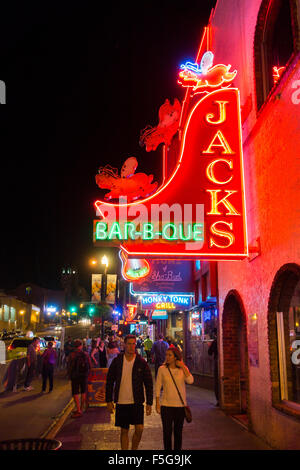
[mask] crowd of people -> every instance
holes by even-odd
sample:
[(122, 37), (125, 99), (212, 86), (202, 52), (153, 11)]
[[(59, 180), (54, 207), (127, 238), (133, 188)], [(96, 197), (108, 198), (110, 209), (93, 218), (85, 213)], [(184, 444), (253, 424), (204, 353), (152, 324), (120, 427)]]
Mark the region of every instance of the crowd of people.
[[(67, 369), (67, 375), (71, 382), (72, 394), (76, 408), (72, 416), (79, 419), (88, 408), (87, 389), (88, 376), (91, 368), (108, 368), (106, 387), (106, 401), (108, 410), (112, 413), (115, 408), (115, 425), (121, 428), (120, 437), (122, 450), (129, 449), (129, 426), (134, 425), (135, 429), (132, 439), (132, 449), (138, 449), (144, 426), (144, 404), (146, 400), (146, 416), (151, 414), (153, 402), (153, 381), (150, 365), (154, 363), (155, 377), (156, 412), (160, 414), (162, 423), (164, 446), (165, 450), (172, 450), (172, 435), (174, 435), (173, 450), (180, 450), (182, 446), (182, 433), (185, 414), (186, 399), (185, 384), (193, 383), (193, 377), (182, 360), (182, 352), (176, 343), (169, 338), (165, 339), (161, 334), (154, 343), (149, 336), (141, 337), (130, 334), (123, 338), (112, 336), (78, 339), (74, 341), (69, 336), (64, 345), (64, 353)], [(45, 393), (49, 381), (49, 394), (53, 389), (53, 371), (58, 357), (52, 342), (49, 342), (47, 348), (42, 355), (42, 388), (41, 393)], [(34, 338), (27, 352), (27, 372), (24, 385), (24, 390), (32, 390), (31, 383), (37, 363), (37, 356), (36, 351), (39, 338)]]

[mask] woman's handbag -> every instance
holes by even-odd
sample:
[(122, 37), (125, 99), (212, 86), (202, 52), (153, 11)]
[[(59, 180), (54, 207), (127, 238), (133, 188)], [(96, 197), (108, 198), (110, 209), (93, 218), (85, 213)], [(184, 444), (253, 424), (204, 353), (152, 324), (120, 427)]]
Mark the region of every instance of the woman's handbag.
[(184, 408), (185, 418), (188, 423), (192, 422), (192, 414), (191, 410), (189, 406), (185, 405), (178, 388), (174, 378), (171, 372), (169, 367), (167, 367), (169, 371), (173, 381), (176, 388), (181, 401), (184, 406)]

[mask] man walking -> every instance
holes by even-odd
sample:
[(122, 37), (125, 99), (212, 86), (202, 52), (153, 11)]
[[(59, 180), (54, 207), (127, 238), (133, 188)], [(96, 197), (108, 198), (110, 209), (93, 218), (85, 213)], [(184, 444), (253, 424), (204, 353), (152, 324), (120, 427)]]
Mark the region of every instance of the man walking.
[(48, 378), (49, 380), (49, 393), (52, 391), (53, 387), (53, 382), (54, 366), (56, 363), (57, 359), (57, 355), (56, 351), (53, 347), (53, 343), (50, 341), (47, 348), (44, 352), (42, 356), (43, 361), (42, 370), (42, 376), (43, 380), (42, 387), (42, 393), (46, 392), (47, 380)]
[[(71, 415), (75, 418), (81, 417), (85, 405), (85, 410), (88, 407), (86, 394), (87, 390), (87, 383), (89, 371), (91, 368), (91, 362), (89, 356), (83, 349), (83, 345), (82, 340), (78, 339), (74, 341), (75, 352), (74, 350), (71, 354), (68, 363), (68, 375), (71, 380), (72, 392), (73, 397), (76, 407), (76, 411)], [(80, 393), (81, 395), (81, 407), (80, 404)]]
[(37, 364), (37, 359), (36, 348), (38, 347), (39, 343), (39, 339), (38, 337), (34, 337), (32, 342), (30, 344), (27, 349), (27, 359), (26, 357), (27, 365), (28, 369), (27, 370), (26, 378), (24, 384), (24, 389), (22, 390), (29, 391), (35, 389), (30, 385), (34, 376)]
[(148, 365), (151, 361), (151, 351), (153, 344), (152, 340), (150, 339), (149, 334), (146, 339), (144, 341), (144, 348), (146, 355)]
[(121, 450), (128, 450), (129, 444), (129, 428), (130, 424), (135, 425), (135, 431), (132, 438), (132, 450), (137, 450), (142, 436), (144, 425), (144, 403), (145, 399), (144, 392), (144, 385), (146, 390), (146, 415), (150, 416), (153, 399), (153, 384), (151, 372), (149, 367), (145, 360), (138, 354), (136, 354), (136, 337), (133, 335), (127, 335), (124, 340), (125, 352), (118, 355), (112, 362), (107, 375), (106, 392), (106, 397), (107, 407), (110, 413), (114, 411), (113, 396), (114, 391), (114, 401), (116, 404), (116, 409), (115, 426), (121, 427)]
[(165, 359), (165, 354), (167, 350), (169, 347), (168, 343), (164, 340), (163, 334), (159, 334), (157, 342), (156, 340), (153, 345), (151, 350), (151, 354), (153, 354), (155, 358), (155, 378), (156, 378), (158, 370), (159, 367), (164, 363)]

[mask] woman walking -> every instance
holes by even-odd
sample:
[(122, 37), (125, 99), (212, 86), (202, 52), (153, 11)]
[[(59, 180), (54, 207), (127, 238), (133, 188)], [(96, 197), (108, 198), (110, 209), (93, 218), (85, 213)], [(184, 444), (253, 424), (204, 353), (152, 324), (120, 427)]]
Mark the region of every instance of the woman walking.
[(90, 355), (92, 366), (94, 368), (99, 368), (99, 351), (96, 344), (96, 340), (94, 339), (93, 339), (91, 344), (91, 348)]
[(106, 368), (107, 366), (107, 360), (106, 351), (105, 342), (102, 340), (100, 340), (99, 347), (98, 346), (99, 352), (99, 358), (100, 368)]
[[(161, 415), (163, 430), (164, 450), (172, 450), (172, 430), (174, 422), (174, 450), (181, 450), (182, 444), (182, 436), (183, 424), (185, 415), (184, 408), (186, 404), (186, 396), (185, 383), (192, 384), (194, 380), (188, 369), (183, 362), (181, 353), (176, 347), (171, 347), (166, 352), (166, 356), (165, 363), (159, 367), (156, 382), (156, 411)], [(161, 387), (163, 391), (162, 397), (160, 402), (160, 397)], [(178, 388), (184, 404), (181, 401), (177, 388)], [(174, 385), (174, 380), (177, 386)]]

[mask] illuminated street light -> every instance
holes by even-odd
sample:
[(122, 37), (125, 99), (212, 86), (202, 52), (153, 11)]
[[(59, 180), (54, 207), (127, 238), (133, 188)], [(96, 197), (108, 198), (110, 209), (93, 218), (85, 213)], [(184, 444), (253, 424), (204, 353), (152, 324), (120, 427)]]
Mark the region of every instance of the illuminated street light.
[(91, 264), (89, 265), (96, 266), (97, 264), (97, 260), (93, 258), (94, 259), (90, 259), (89, 263)]
[(101, 263), (106, 266), (106, 270), (108, 267), (108, 263), (109, 265), (108, 259), (106, 255), (104, 255), (101, 260)]

